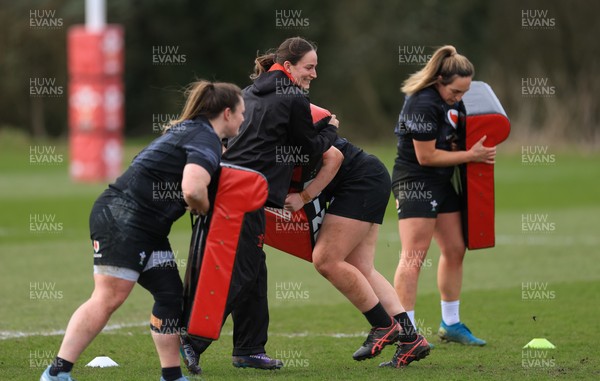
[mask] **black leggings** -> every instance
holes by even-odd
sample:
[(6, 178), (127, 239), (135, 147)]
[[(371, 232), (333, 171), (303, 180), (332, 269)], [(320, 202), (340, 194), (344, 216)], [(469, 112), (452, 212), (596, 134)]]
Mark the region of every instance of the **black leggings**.
[(150, 327), (154, 332), (165, 334), (179, 334), (183, 326), (182, 321), (183, 295), (183, 286), (176, 263), (171, 261), (152, 268), (141, 273), (137, 282), (153, 295), (155, 302), (152, 311)]

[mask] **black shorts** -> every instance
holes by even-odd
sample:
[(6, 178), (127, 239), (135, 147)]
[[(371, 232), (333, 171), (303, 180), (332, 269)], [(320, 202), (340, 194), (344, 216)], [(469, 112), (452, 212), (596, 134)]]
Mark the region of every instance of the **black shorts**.
[(350, 162), (349, 167), (341, 169), (339, 180), (334, 183), (331, 188), (326, 190), (326, 196), (330, 201), (326, 213), (372, 223), (381, 224), (388, 204), (391, 182), (388, 170), (376, 156), (362, 152)]
[(392, 185), (392, 191), (396, 200), (397, 213), (399, 219), (416, 217), (429, 218), (436, 218), (439, 213), (448, 213), (460, 211), (460, 200), (451, 182), (450, 181), (438, 182), (430, 179), (412, 180), (399, 180), (394, 178)]
[(98, 202), (94, 204), (90, 216), (90, 236), (92, 240), (94, 252), (94, 266), (96, 271), (98, 266), (108, 266), (129, 269), (140, 274), (148, 269), (170, 262), (175, 265), (174, 256), (167, 237), (160, 237), (144, 231), (136, 227), (135, 220), (138, 216), (133, 209), (128, 208), (127, 201), (123, 200), (121, 206), (117, 200), (109, 204)]

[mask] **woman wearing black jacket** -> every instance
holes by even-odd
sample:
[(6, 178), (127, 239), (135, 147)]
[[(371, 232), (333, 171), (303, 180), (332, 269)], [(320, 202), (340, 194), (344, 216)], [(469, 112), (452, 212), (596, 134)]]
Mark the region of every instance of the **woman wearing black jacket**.
[[(283, 209), (294, 166), (307, 162), (315, 157), (323, 157), (323, 170), (329, 172), (328, 181), (334, 176), (343, 158), (342, 154), (331, 145), (336, 139), (337, 120), (334, 115), (320, 130), (313, 126), (307, 91), (312, 80), (316, 78), (317, 54), (313, 44), (299, 37), (285, 39), (275, 52), (258, 57), (255, 61), (254, 83), (242, 91), (246, 109), (245, 119), (238, 136), (228, 142), (226, 151), (223, 156), (223, 162), (234, 164), (261, 172), (268, 180), (269, 192), (266, 205)], [(240, 236), (240, 241), (235, 261), (225, 315), (232, 314), (234, 323), (233, 342), (233, 365), (237, 367), (249, 367), (263, 369), (275, 369), (283, 366), (282, 361), (269, 358), (265, 353), (269, 320), (267, 297), (267, 274), (263, 244), (265, 225), (264, 208), (245, 217)], [(197, 357), (207, 348), (206, 344), (200, 349), (196, 343), (194, 347)]]

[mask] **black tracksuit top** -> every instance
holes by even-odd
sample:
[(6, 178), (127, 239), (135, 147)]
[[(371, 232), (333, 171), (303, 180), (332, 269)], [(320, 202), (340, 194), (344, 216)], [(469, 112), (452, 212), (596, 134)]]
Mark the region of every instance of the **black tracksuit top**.
[(229, 140), (226, 151), (223, 156), (223, 162), (230, 163), (259, 171), (266, 177), (269, 187), (269, 193), (266, 206), (283, 207), (290, 183), (294, 166), (298, 164), (298, 157), (305, 163), (310, 158), (320, 156), (329, 149), (337, 137), (337, 128), (332, 125), (327, 125), (322, 128), (314, 128), (309, 105), (310, 103), (305, 91), (292, 83), (284, 72), (276, 70), (263, 73), (249, 86), (242, 91), (245, 104), (245, 119), (240, 129), (239, 135)]

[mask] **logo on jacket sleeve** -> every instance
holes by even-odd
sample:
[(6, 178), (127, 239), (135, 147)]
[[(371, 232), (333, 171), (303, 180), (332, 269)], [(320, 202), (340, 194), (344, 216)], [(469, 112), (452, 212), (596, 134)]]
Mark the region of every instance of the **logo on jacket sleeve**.
[(264, 234), (260, 234), (257, 236), (258, 240), (257, 247), (262, 248), (264, 243)]

